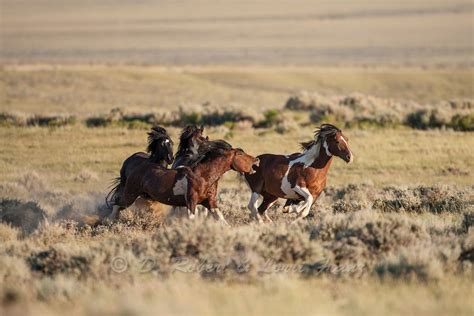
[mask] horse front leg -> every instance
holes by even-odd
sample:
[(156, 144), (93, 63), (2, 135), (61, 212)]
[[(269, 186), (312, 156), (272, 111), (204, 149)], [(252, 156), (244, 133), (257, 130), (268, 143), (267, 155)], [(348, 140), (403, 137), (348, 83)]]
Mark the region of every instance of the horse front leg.
[(221, 222), (225, 225), (229, 227), (231, 226), (228, 223), (225, 219), (222, 213), (219, 209), (217, 205), (217, 197), (216, 199), (217, 191), (217, 184), (211, 188), (208, 194), (208, 199), (207, 199), (209, 207), (209, 210), (215, 219)]
[(314, 199), (310, 191), (305, 187), (295, 186), (294, 191), (304, 198), (304, 203), (296, 209), (297, 214), (298, 214), (296, 218), (293, 222), (294, 223), (298, 222), (300, 220), (305, 218), (309, 213), (312, 205), (314, 201)]
[(258, 211), (258, 200), (260, 196), (260, 194), (256, 192), (252, 192), (252, 194), (248, 204), (248, 208), (251, 212), (251, 217), (256, 220), (260, 223), (264, 222), (263, 221)]
[(185, 196), (186, 202), (186, 206), (188, 211), (188, 215), (190, 219), (194, 219), (197, 214), (196, 209), (197, 211), (197, 206), (205, 197), (206, 193), (202, 189), (203, 185), (201, 181), (195, 178), (192, 178), (188, 180), (187, 192)]

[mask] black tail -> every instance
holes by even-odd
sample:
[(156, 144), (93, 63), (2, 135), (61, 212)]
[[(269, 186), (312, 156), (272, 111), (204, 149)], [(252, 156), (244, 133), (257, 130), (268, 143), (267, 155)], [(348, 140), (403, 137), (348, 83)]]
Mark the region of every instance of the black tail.
[(124, 184), (121, 177), (118, 177), (114, 179), (111, 184), (110, 187), (112, 187), (111, 191), (106, 195), (105, 201), (108, 208), (111, 208), (112, 205), (116, 204), (116, 201), (118, 197), (118, 192), (119, 190)]

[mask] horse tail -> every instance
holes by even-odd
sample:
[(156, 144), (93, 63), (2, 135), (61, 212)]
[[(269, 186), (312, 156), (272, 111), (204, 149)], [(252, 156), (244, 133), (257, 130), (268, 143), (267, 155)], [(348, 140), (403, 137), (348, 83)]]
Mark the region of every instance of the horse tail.
[(112, 208), (110, 207), (115, 203), (118, 197), (118, 192), (120, 188), (124, 185), (124, 181), (122, 181), (122, 177), (116, 177), (112, 182), (110, 186), (112, 188), (106, 196), (105, 201), (108, 208)]

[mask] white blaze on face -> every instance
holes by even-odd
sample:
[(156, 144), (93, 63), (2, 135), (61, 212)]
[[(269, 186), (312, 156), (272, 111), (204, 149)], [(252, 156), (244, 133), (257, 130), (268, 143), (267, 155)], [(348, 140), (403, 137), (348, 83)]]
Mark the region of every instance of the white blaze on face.
[(340, 139), (343, 141), (347, 148), (350, 154), (350, 158), (349, 162), (350, 164), (353, 160), (353, 155), (346, 140), (345, 141), (344, 137), (340, 136)]
[(175, 196), (180, 195), (186, 195), (188, 188), (188, 181), (186, 177), (181, 178), (183, 179), (178, 180), (175, 184), (173, 188), (173, 193)]

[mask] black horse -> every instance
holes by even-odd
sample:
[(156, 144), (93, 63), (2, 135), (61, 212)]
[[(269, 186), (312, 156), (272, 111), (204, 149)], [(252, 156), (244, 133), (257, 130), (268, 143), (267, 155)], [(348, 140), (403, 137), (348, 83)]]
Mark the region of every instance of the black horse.
[(160, 126), (154, 126), (148, 134), (148, 141), (147, 152), (137, 152), (126, 159), (123, 163), (120, 172), (120, 176), (115, 181), (114, 186), (106, 197), (106, 205), (110, 207), (117, 204), (123, 191), (127, 178), (135, 168), (144, 164), (151, 163), (157, 164), (165, 168), (173, 162), (173, 142), (166, 130), (166, 129)]

